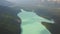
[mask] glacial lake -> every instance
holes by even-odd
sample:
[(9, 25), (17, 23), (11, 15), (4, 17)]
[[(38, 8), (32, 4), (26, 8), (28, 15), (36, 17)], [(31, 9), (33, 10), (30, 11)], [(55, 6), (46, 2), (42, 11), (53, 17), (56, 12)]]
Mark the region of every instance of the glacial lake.
[(18, 16), (21, 18), (22, 22), (21, 26), (22, 28), (22, 34), (52, 34), (41, 24), (42, 22), (53, 23), (54, 21), (49, 20), (39, 16), (35, 13), (32, 11), (31, 12), (23, 10), (23, 9), (20, 10), (23, 12), (18, 13)]

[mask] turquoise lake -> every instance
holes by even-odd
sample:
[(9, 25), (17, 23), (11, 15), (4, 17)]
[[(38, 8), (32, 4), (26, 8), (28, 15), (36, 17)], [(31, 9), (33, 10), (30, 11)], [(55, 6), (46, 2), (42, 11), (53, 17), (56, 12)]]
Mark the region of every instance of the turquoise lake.
[(22, 22), (21, 26), (22, 28), (22, 34), (51, 34), (41, 23), (43, 22), (54, 23), (54, 21), (46, 19), (37, 15), (37, 14), (33, 12), (35, 11), (28, 12), (30, 11), (26, 11), (22, 9), (20, 10), (23, 12), (21, 12), (17, 15), (21, 18)]

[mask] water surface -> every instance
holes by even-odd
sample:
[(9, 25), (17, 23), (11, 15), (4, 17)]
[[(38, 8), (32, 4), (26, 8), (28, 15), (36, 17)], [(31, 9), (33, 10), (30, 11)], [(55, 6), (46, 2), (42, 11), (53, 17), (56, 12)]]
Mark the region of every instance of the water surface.
[(17, 15), (22, 19), (22, 25), (21, 23), (22, 30), (22, 34), (52, 34), (40, 23), (43, 22), (53, 23), (53, 21), (45, 19), (45, 18), (39, 16), (35, 13), (31, 11), (31, 12), (23, 10), (22, 8), (21, 10), (22, 12)]

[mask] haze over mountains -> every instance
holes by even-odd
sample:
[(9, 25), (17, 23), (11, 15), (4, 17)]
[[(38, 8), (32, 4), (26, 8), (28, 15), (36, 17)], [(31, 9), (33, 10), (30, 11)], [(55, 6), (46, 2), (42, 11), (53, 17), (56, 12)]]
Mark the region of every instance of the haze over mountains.
[(5, 0), (0, 0), (0, 5), (5, 6), (9, 6), (13, 4), (14, 3), (11, 3)]
[(55, 7), (59, 8), (60, 6), (59, 0), (6, 0), (8, 1), (15, 4), (17, 6), (27, 8), (34, 8), (32, 9), (43, 7), (54, 7), (55, 9)]
[[(57, 13), (60, 13), (60, 10), (58, 8), (58, 12), (57, 9), (47, 8), (50, 7), (57, 8), (55, 7), (59, 8), (60, 7), (60, 4), (56, 4), (55, 2), (49, 2), (51, 1), (48, 2), (47, 0), (42, 3), (41, 4), (40, 0), (24, 0), (26, 1), (22, 0), (12, 0), (14, 1), (10, 0), (0, 0), (0, 5), (7, 6), (8, 6), (12, 8), (17, 10), (18, 11), (22, 8), (23, 9), (30, 10), (34, 10), (32, 9), (36, 10), (40, 9), (40, 12), (44, 12), (47, 14), (52, 13), (53, 14), (54, 12), (54, 15), (58, 16), (56, 15), (60, 15)], [(41, 11), (41, 10), (45, 10), (46, 11)], [(39, 5), (39, 6), (38, 7), (38, 5)], [(40, 7), (40, 5), (41, 5), (41, 6)], [(12, 6), (13, 7), (11, 7), (11, 6)], [(48, 12), (48, 10), (49, 10), (49, 11)], [(44, 13), (42, 13), (42, 14), (43, 14)], [(49, 15), (48, 14), (48, 16), (49, 16)], [(53, 12), (52, 12), (52, 11), (53, 11)]]
[[(46, 1), (42, 0), (0, 0), (0, 5), (12, 7), (16, 7), (26, 9), (30, 10), (34, 9), (34, 10), (38, 8), (44, 7), (45, 9), (46, 7), (49, 8), (47, 7), (51, 8), (49, 7), (53, 8), (51, 7), (56, 8), (60, 8), (60, 4), (59, 1), (54, 0), (56, 1), (44, 0)], [(42, 3), (42, 1), (43, 1), (43, 2)]]
[[(53, 15), (55, 15), (59, 17), (60, 10), (59, 9), (57, 10), (57, 9), (53, 9), (53, 8), (56, 8), (56, 7), (59, 8), (60, 6), (59, 4), (55, 4), (55, 2), (51, 2), (49, 1), (49, 2), (47, 0), (42, 3), (40, 2), (40, 0), (29, 0), (28, 1), (26, 0), (24, 1), (24, 0), (13, 0), (13, 1), (12, 0), (0, 0), (0, 5), (7, 6), (11, 7), (11, 8), (16, 9), (19, 12), (19, 11), (21, 8), (26, 10), (37, 10), (37, 12), (36, 13), (38, 13), (38, 14), (40, 13), (40, 15), (50, 16), (49, 17)], [(38, 5), (41, 5), (41, 6), (38, 6)], [(53, 8), (50, 8), (50, 7), (53, 7)], [(41, 9), (39, 10), (39, 9)], [(11, 6), (12, 6), (12, 7)], [(48, 7), (49, 7), (49, 8)], [(42, 14), (41, 14), (42, 13)], [(52, 14), (51, 13), (52, 13)]]

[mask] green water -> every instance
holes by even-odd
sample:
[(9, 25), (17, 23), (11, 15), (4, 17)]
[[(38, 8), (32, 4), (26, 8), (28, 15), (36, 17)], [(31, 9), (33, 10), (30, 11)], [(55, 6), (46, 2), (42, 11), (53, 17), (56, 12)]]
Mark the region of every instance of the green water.
[(21, 23), (22, 30), (22, 34), (51, 34), (41, 23), (41, 22), (45, 21), (43, 22), (53, 23), (53, 21), (48, 20), (37, 15), (35, 14), (37, 13), (35, 13), (31, 11), (32, 12), (24, 11), (23, 9), (21, 10), (22, 12), (17, 15), (22, 19), (22, 25)]

